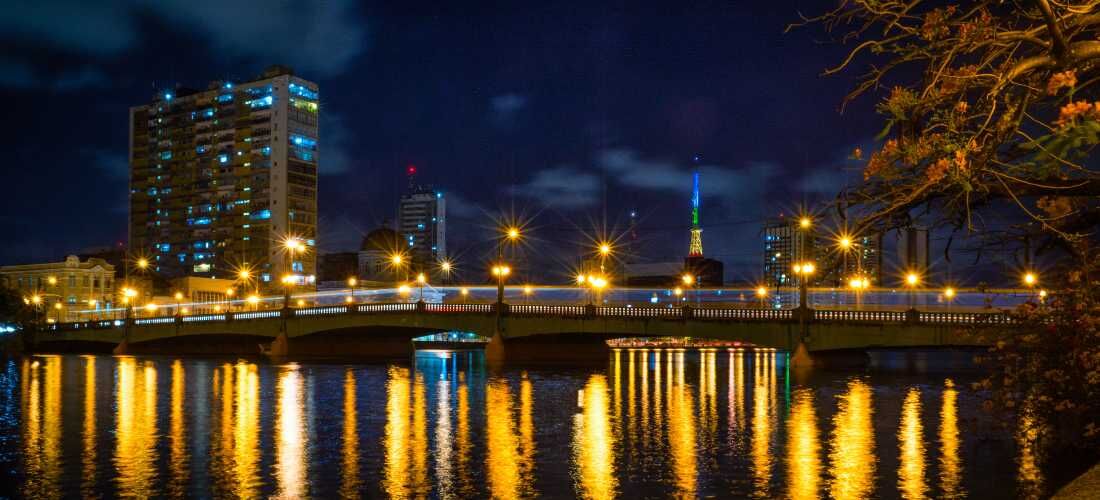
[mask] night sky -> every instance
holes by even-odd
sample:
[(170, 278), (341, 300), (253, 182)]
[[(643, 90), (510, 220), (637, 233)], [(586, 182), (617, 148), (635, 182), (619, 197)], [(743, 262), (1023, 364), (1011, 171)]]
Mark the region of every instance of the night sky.
[(690, 175), (693, 155), (701, 155), (705, 254), (726, 262), (727, 278), (751, 280), (760, 273), (760, 222), (763, 216), (794, 211), (799, 204), (830, 199), (844, 184), (859, 181), (861, 165), (846, 158), (855, 147), (869, 148), (880, 124), (867, 97), (840, 113), (838, 107), (856, 75), (820, 76), (845, 53), (815, 28), (782, 33), (787, 23), (831, 7), (832, 2), (668, 2), (595, 7), (589, 2), (498, 8), (415, 9), (333, 0), (323, 2), (78, 0), (19, 2), (0, 11), (0, 92), (6, 109), (2, 127), (5, 196), (0, 197), (0, 264), (40, 261), (126, 239), (128, 107), (148, 102), (155, 91), (179, 85), (202, 88), (212, 79), (249, 80), (271, 64), (284, 64), (321, 87), (320, 251), (355, 250), (363, 234), (394, 215), (407, 164), (419, 167), (419, 180), (447, 193), (449, 250), (467, 267), (479, 267), (490, 252), (485, 241), (501, 213), (530, 217), (527, 259), (549, 279), (575, 261), (579, 246), (602, 228), (622, 232), (630, 209), (638, 210), (639, 257), (649, 260), (681, 259), (688, 245)]

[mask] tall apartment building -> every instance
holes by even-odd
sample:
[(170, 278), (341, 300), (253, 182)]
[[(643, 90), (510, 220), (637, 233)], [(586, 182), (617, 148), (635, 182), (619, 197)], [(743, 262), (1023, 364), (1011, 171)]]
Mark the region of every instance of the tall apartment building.
[(804, 260), (816, 261), (815, 244), (815, 237), (812, 230), (800, 228), (798, 217), (787, 217), (782, 215), (765, 221), (763, 229), (764, 254), (763, 271), (763, 279), (766, 286), (773, 289), (798, 286), (798, 276), (793, 273), (793, 265)]
[(442, 192), (435, 191), (428, 187), (414, 185), (415, 167), (410, 166), (408, 171), (409, 179), (409, 190), (400, 198), (397, 223), (399, 234), (402, 240), (401, 247), (417, 266), (429, 266), (446, 256), (446, 235), (445, 200)]
[(881, 286), (883, 261), (882, 247), (883, 239), (881, 234), (852, 238), (851, 250), (845, 255), (836, 257), (841, 271), (839, 277), (839, 282), (842, 287), (846, 280), (856, 276), (865, 277), (870, 280), (872, 286)]
[(316, 251), (287, 254), (282, 243), (288, 238), (298, 238), (311, 248), (317, 243), (318, 86), (294, 75), (288, 68), (273, 66), (252, 82), (215, 81), (204, 90), (178, 89), (158, 93), (150, 103), (130, 109), (130, 200), (129, 249), (132, 254), (148, 256), (157, 274), (168, 278), (185, 276), (226, 277), (245, 265), (269, 288), (277, 287), (281, 275), (292, 272), (300, 284), (312, 285), (316, 272)]

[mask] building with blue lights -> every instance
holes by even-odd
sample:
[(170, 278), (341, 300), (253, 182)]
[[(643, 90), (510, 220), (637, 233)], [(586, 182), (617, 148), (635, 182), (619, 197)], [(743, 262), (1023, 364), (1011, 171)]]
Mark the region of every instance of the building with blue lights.
[(301, 284), (311, 285), (316, 279), (316, 251), (288, 254), (281, 243), (292, 236), (312, 247), (316, 245), (319, 99), (317, 85), (296, 76), (289, 68), (273, 66), (252, 82), (216, 81), (203, 90), (179, 88), (156, 93), (150, 103), (130, 109), (130, 194), (129, 253), (148, 257), (156, 273), (167, 278), (187, 276), (226, 277), (245, 265), (252, 270), (265, 288), (276, 288), (281, 275), (292, 272)]
[(408, 170), (409, 184), (407, 192), (400, 197), (397, 219), (397, 232), (400, 238), (400, 251), (411, 258), (414, 266), (421, 268), (431, 267), (438, 261), (446, 257), (446, 204), (443, 192), (433, 189), (429, 186), (415, 185), (415, 167), (410, 166)]

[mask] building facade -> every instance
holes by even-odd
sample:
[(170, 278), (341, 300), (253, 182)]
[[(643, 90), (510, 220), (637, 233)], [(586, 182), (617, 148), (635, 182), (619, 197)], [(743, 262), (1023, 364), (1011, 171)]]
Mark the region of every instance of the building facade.
[(406, 267), (393, 263), (393, 257), (399, 254), (400, 248), (397, 232), (385, 226), (373, 230), (364, 237), (358, 255), (358, 275), (359, 279), (375, 283), (392, 283), (407, 279)]
[(799, 285), (799, 277), (792, 272), (795, 264), (804, 261), (816, 261), (815, 244), (815, 236), (811, 229), (802, 228), (797, 217), (781, 216), (765, 221), (763, 229), (763, 284), (769, 288), (778, 290), (783, 287), (795, 287)]
[(445, 200), (442, 192), (433, 191), (429, 188), (414, 188), (400, 198), (398, 218), (398, 231), (402, 240), (402, 252), (411, 258), (413, 265), (422, 268), (429, 267), (446, 256), (446, 233)]
[[(129, 253), (148, 257), (156, 274), (167, 277), (199, 276), (213, 278), (230, 276), (243, 266), (253, 270), (267, 289), (278, 287), (279, 277), (291, 272), (303, 286), (315, 281), (316, 267), (314, 247), (316, 243), (319, 98), (317, 85), (297, 77), (288, 68), (272, 67), (255, 80), (246, 82), (213, 81), (206, 90), (177, 89), (158, 93), (150, 103), (130, 109), (130, 194)], [(283, 244), (287, 238), (297, 238), (308, 246), (306, 252), (285, 253)]]
[(28, 299), (37, 296), (41, 302), (40, 306), (47, 319), (58, 320), (77, 319), (77, 311), (99, 311), (111, 308), (117, 301), (115, 294), (115, 267), (101, 259), (93, 258), (82, 261), (76, 256), (70, 255), (62, 262), (8, 266), (0, 267), (0, 283), (9, 288), (16, 289)]

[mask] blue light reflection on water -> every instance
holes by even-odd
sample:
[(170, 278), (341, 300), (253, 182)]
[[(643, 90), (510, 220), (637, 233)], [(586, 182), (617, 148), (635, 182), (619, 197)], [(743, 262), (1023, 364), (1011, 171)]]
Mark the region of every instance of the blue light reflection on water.
[(1001, 498), (1043, 479), (1016, 469), (1012, 436), (999, 434), (979, 410), (981, 397), (966, 390), (966, 375), (789, 371), (784, 353), (744, 351), (619, 350), (602, 367), (490, 368), (479, 351), (420, 351), (410, 363), (270, 363), (237, 359), (85, 356), (39, 356), (5, 360), (0, 375), (0, 464), (7, 482), (0, 494), (20, 496), (59, 490), (70, 494), (217, 496), (444, 496), (448, 497), (521, 496), (655, 496), (904, 497), (907, 493)]

